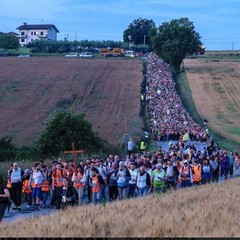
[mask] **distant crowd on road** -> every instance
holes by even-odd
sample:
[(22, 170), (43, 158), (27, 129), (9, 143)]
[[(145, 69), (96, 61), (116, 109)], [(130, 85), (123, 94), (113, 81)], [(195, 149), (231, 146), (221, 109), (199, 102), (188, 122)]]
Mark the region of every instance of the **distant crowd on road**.
[(189, 114), (185, 109), (176, 91), (175, 84), (170, 70), (170, 66), (166, 63), (154, 53), (148, 53), (147, 73), (147, 77), (146, 96), (147, 105), (151, 126), (152, 132), (154, 135), (156, 140), (160, 141), (165, 140), (178, 140), (180, 136), (182, 136), (188, 132), (191, 140), (197, 140), (206, 141), (208, 133), (208, 131), (195, 122)]
[(17, 211), (21, 210), (23, 200), (27, 203), (27, 207), (31, 207), (38, 212), (41, 208), (50, 207), (56, 209), (63, 209), (68, 206), (76, 205), (80, 206), (84, 204), (91, 203), (96, 204), (137, 197), (143, 197), (149, 194), (163, 193), (170, 189), (175, 190), (182, 188), (214, 182), (218, 182), (220, 177), (226, 179), (233, 176), (234, 171), (239, 171), (240, 161), (239, 154), (225, 151), (219, 148), (219, 146), (212, 143), (204, 151), (197, 151), (194, 144), (184, 146), (184, 151), (180, 148), (178, 143), (174, 144), (169, 141), (169, 151), (165, 151), (160, 147), (157, 151), (152, 154), (146, 151), (138, 154), (131, 151), (125, 159), (121, 159), (118, 155), (110, 155), (105, 159), (96, 158), (82, 160), (75, 165), (72, 161), (64, 161), (60, 159), (52, 162), (51, 166), (46, 166), (44, 161), (39, 161), (29, 168), (24, 170), (15, 161), (11, 166), (8, 172), (7, 179), (7, 184), (5, 187), (5, 181), (0, 180), (0, 209), (1, 219), (3, 218), (4, 212), (9, 204), (9, 198), (13, 201), (12, 209)]

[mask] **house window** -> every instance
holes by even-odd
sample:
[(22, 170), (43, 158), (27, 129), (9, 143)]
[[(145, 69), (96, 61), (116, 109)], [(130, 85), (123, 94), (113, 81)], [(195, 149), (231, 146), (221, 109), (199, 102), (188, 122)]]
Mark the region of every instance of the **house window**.
[(45, 34), (42, 32), (40, 32), (40, 35), (43, 36)]
[(21, 39), (22, 44), (24, 42), (26, 41), (23, 39)]
[(24, 36), (25, 34), (25, 32), (21, 32), (21, 36)]
[(35, 32), (34, 31), (34, 35), (37, 35), (39, 33)]
[(31, 35), (33, 35), (33, 32), (31, 32)]

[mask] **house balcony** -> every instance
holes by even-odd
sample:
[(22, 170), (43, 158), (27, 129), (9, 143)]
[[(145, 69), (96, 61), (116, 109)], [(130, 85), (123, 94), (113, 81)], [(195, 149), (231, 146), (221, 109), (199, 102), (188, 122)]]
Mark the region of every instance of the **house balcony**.
[(27, 35), (18, 35), (18, 38), (27, 38)]
[(48, 37), (47, 33), (46, 35), (38, 35), (40, 34), (36, 35), (39, 37), (37, 38), (48, 38)]

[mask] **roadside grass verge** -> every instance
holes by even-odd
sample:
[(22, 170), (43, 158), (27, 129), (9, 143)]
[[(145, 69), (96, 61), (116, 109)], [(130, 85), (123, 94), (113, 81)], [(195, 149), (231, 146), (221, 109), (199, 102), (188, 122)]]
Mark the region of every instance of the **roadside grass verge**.
[[(199, 114), (193, 100), (192, 95), (191, 89), (185, 72), (181, 72), (176, 78), (176, 89), (186, 110), (189, 112), (192, 117), (199, 125), (204, 126), (202, 117)], [(215, 143), (217, 142), (223, 148), (230, 151), (239, 151), (239, 146), (238, 142), (232, 140), (232, 139), (224, 137), (219, 133), (213, 130), (208, 126), (209, 131), (210, 135), (214, 136)], [(236, 133), (236, 129), (234, 128), (229, 131), (233, 133), (233, 134), (237, 134)], [(219, 120), (224, 121), (224, 117), (221, 115), (220, 117), (219, 115)], [(220, 94), (223, 93), (217, 87), (216, 91)], [(238, 129), (237, 129), (238, 132), (240, 130)]]

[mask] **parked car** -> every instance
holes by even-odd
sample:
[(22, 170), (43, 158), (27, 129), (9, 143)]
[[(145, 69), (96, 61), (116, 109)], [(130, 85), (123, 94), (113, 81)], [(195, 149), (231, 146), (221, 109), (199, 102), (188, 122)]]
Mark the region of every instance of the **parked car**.
[(27, 58), (31, 56), (28, 54), (22, 54), (17, 56), (17, 57), (23, 58)]
[(75, 58), (78, 57), (78, 54), (74, 52), (72, 53), (68, 53), (70, 54), (65, 55), (65, 57), (71, 58)]
[(135, 57), (136, 56), (134, 51), (128, 50), (126, 51), (125, 52), (125, 57)]
[(82, 58), (93, 58), (93, 53), (91, 52), (84, 52), (82, 53), (81, 53), (79, 57)]

